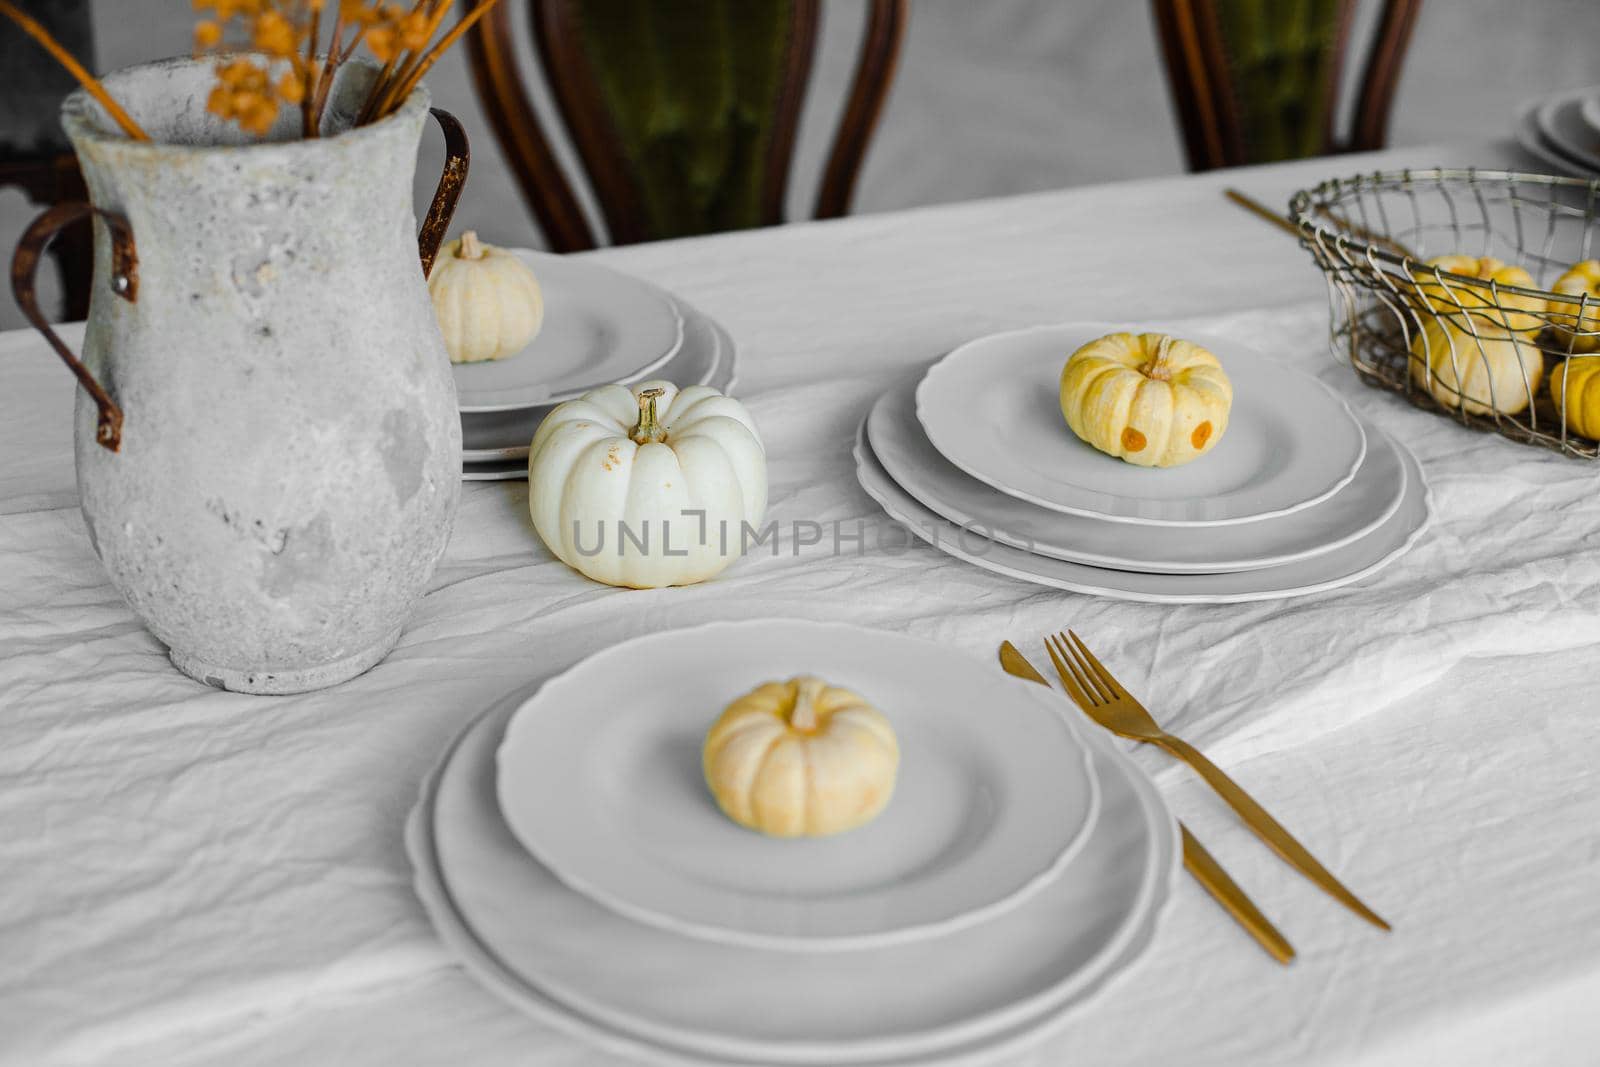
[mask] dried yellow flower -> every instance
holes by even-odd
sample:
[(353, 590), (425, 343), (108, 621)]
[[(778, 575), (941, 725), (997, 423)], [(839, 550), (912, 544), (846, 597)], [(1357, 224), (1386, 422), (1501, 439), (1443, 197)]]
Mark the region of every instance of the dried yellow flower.
[(269, 133), (278, 115), (279, 103), (266, 71), (247, 58), (241, 57), (218, 65), (218, 83), (208, 98), (208, 110), (227, 120), (235, 121), (243, 128), (260, 136)]
[[(437, 45), (431, 44), (456, 0), (338, 0), (338, 28), (331, 31), (329, 41), (318, 40), (331, 21), (321, 17), (335, 0), (191, 0), (195, 10), (209, 16), (197, 21), (194, 32), (195, 52), (245, 50), (262, 53), (276, 64), (272, 69), (290, 69), (275, 80), (249, 59), (238, 58), (218, 66), (218, 84), (208, 101), (208, 109), (256, 133), (269, 132), (283, 104), (299, 106), (304, 115), (304, 136), (315, 137), (334, 72), (362, 42), (385, 67), (358, 119), (358, 125), (384, 116), (403, 99), (443, 52), (499, 0), (482, 0)], [(330, 55), (326, 63), (316, 58), (325, 47)], [(350, 31), (348, 47), (341, 46), (346, 30)]]
[(363, 27), (369, 26), (384, 18), (378, 9), (378, 5), (360, 0), (340, 0), (340, 15), (346, 22)]
[(220, 22), (208, 20), (202, 20), (196, 24), (194, 34), (194, 47), (197, 52), (212, 49), (220, 43), (223, 35), (223, 28)]
[[(384, 64), (356, 121), (358, 126), (384, 117), (400, 104), (445, 51), (495, 7), (501, 0), (480, 0), (436, 43), (430, 43), (456, 0), (338, 0), (338, 21), (321, 18), (334, 0), (191, 0), (192, 8), (203, 15), (196, 22), (192, 36), (196, 53), (249, 48), (263, 52), (290, 71), (275, 82), (246, 58), (219, 64), (218, 82), (208, 97), (207, 109), (261, 135), (270, 132), (284, 102), (301, 105), (304, 137), (316, 137), (335, 72), (364, 40)], [(148, 141), (147, 135), (94, 77), (43, 26), (8, 0), (0, 0), (0, 14), (47, 50), (100, 103), (130, 138)], [(332, 24), (328, 42), (320, 40), (326, 26)], [(317, 60), (324, 47), (329, 56), (325, 63)]]
[(305, 84), (297, 72), (291, 71), (283, 76), (278, 83), (277, 90), (279, 98), (284, 102), (297, 105), (303, 102), (305, 98)]
[(225, 22), (237, 16), (258, 16), (265, 10), (268, 0), (193, 0), (193, 8), (198, 11), (213, 11), (218, 22)]
[(366, 31), (365, 40), (367, 46), (376, 58), (386, 63), (392, 62), (398, 57), (400, 49), (397, 31), (390, 25), (379, 23)]
[(252, 40), (255, 47), (261, 51), (274, 56), (283, 57), (296, 54), (298, 50), (298, 34), (294, 25), (284, 16), (276, 12), (269, 12), (262, 15), (256, 20), (253, 30)]
[(397, 24), (396, 28), (401, 47), (407, 50), (416, 51), (425, 48), (433, 32), (435, 22), (420, 11), (416, 11), (401, 18)]

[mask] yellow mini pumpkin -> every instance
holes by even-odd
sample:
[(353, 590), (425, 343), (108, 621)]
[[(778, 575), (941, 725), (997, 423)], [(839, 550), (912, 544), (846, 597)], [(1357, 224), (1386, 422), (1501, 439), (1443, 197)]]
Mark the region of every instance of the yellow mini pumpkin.
[(1427, 390), (1434, 399), (1447, 408), (1461, 408), (1470, 414), (1485, 414), (1495, 410), (1503, 414), (1517, 414), (1528, 407), (1541, 382), (1544, 371), (1542, 353), (1525, 335), (1510, 332), (1473, 319), (1469, 330), (1457, 327), (1455, 317), (1426, 318), (1425, 329), (1412, 340), (1410, 365), (1413, 379)]
[(445, 346), (453, 363), (468, 363), (503, 359), (520, 353), (537, 335), (542, 326), (544, 311), (542, 292), (533, 272), (514, 253), (480, 242), (474, 232), (470, 231), (444, 246), (436, 260), (427, 282)]
[(1458, 328), (1468, 329), (1468, 318), (1507, 330), (1522, 333), (1536, 332), (1542, 325), (1540, 315), (1545, 309), (1545, 300), (1539, 297), (1505, 292), (1503, 287), (1535, 288), (1534, 280), (1527, 270), (1492, 257), (1476, 257), (1460, 253), (1435, 257), (1427, 261), (1428, 266), (1473, 280), (1461, 281), (1420, 273), (1413, 291), (1420, 305), (1419, 314), (1424, 317), (1431, 315), (1450, 319)]
[(774, 837), (825, 836), (855, 828), (873, 819), (887, 804), (892, 794), (900, 757), (896, 737), (886, 718), (854, 692), (830, 686), (815, 677), (800, 677), (762, 685), (730, 703), (706, 736), (702, 756), (705, 779), (722, 812), (738, 824)]
[(1198, 345), (1163, 334), (1116, 333), (1094, 340), (1076, 350), (1065, 363), (1060, 380), (1060, 407), (1069, 427), (1082, 440), (1101, 451), (1142, 467), (1171, 467), (1190, 462), (1215, 447), (1227, 429), (1233, 393), (1232, 386), (1215, 355)]
[[(1600, 351), (1600, 260), (1590, 259), (1573, 265), (1554, 284), (1553, 291), (1577, 298), (1587, 296), (1589, 303), (1580, 311), (1577, 304), (1550, 302), (1551, 320), (1557, 324), (1557, 334), (1571, 352), (1584, 353)], [(1575, 336), (1573, 332), (1574, 328), (1580, 332)]]
[(1552, 399), (1558, 411), (1564, 410), (1564, 420), (1569, 430), (1584, 437), (1600, 439), (1600, 355), (1571, 358), (1557, 366), (1551, 376), (1550, 389)]

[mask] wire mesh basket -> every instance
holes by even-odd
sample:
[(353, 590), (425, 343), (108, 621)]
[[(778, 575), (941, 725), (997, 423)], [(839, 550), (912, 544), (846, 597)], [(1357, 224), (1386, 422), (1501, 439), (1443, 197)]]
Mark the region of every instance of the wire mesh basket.
[(1441, 169), (1372, 174), (1323, 183), (1293, 196), (1289, 214), (1330, 285), (1331, 342), (1336, 353), (1344, 351), (1364, 382), (1403, 394), (1415, 404), (1473, 427), (1582, 458), (1600, 457), (1600, 235), (1600, 181), (1502, 172)]

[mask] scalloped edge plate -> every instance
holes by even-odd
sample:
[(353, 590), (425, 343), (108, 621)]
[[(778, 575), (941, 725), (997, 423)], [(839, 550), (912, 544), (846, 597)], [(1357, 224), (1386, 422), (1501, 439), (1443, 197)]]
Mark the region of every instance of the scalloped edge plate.
[[(497, 754), (497, 797), (506, 822), (526, 850), (565, 884), (628, 918), (678, 934), (741, 946), (801, 952), (857, 951), (936, 937), (986, 921), (1033, 895), (1079, 854), (1098, 815), (1099, 793), (1081, 738), (1040, 694), (1019, 688), (993, 691), (990, 665), (920, 638), (845, 624), (758, 618), (647, 634), (600, 651), (549, 680), (515, 712)], [(903, 750), (899, 778), (888, 807), (867, 825), (832, 837), (778, 840), (739, 827), (717, 810), (704, 783), (698, 758), (701, 740), (728, 696), (802, 669), (864, 694), (891, 719)], [(638, 678), (648, 678), (648, 692), (671, 694), (654, 700), (637, 700)]]
[[(981, 540), (927, 508), (892, 479), (871, 450), (863, 420), (854, 447), (858, 478), (864, 490), (910, 533), (948, 555), (990, 571), (1030, 583), (1105, 598), (1164, 604), (1237, 603), (1287, 598), (1336, 589), (1374, 575), (1409, 551), (1428, 529), (1432, 515), (1431, 492), (1414, 454), (1390, 437), (1406, 464), (1407, 486), (1399, 509), (1374, 531), (1348, 546), (1304, 561), (1250, 571), (1215, 574), (1162, 575), (1106, 569), (1040, 556), (991, 541)], [(978, 539), (981, 552), (967, 547)]]
[[(756, 1054), (720, 1051), (725, 1042), (670, 1041), (614, 1022), (565, 999), (522, 975), (466, 921), (445, 883), (437, 850), (437, 833), (449, 831), (436, 825), (438, 788), (467, 745), (485, 731), (494, 731), (531, 690), (523, 687), (476, 717), (457, 734), (422, 785), (405, 827), (405, 846), (413, 867), (413, 888), (446, 948), (476, 980), (504, 1002), (536, 1020), (611, 1054), (672, 1067), (743, 1064), (752, 1062), (849, 1064), (853, 1067), (978, 1067), (1027, 1051), (1055, 1034), (1076, 1012), (1141, 960), (1147, 953), (1172, 905), (1174, 890), (1182, 869), (1176, 821), (1152, 782), (1101, 731), (1084, 730), (1085, 742), (1092, 751), (1098, 777), (1115, 780), (1133, 791), (1152, 836), (1141, 896), (1114, 938), (1093, 959), (1039, 996), (1008, 1006), (1001, 1019), (981, 1032), (960, 1034), (944, 1044), (894, 1048), (894, 1041), (876, 1043), (876, 1049), (855, 1056), (841, 1049), (769, 1048)], [(1032, 684), (1010, 680), (997, 672), (996, 681), (1003, 684)], [(481, 743), (491, 753), (497, 742), (486, 737)], [(569, 892), (552, 878), (553, 891)]]
[[(1330, 497), (1350, 482), (1365, 456), (1365, 432), (1342, 397), (1319, 379), (1238, 343), (1180, 329), (1170, 330), (1218, 352), (1235, 388), (1229, 425), (1211, 451), (1188, 464), (1167, 469), (1139, 467), (1103, 453), (1077, 438), (1059, 414), (1058, 381), (1067, 356), (1090, 340), (1131, 328), (1111, 322), (1071, 322), (995, 333), (965, 343), (931, 365), (916, 391), (917, 416), (934, 447), (963, 472), (1004, 493), (1046, 509), (1120, 523), (1165, 526), (1222, 525), (1257, 521), (1302, 510)], [(1137, 329), (1159, 332), (1163, 327), (1142, 325)]]

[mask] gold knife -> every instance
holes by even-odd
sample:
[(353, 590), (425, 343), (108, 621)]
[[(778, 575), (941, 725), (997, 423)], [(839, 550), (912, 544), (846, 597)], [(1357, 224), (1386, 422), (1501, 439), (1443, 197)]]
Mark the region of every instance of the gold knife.
[[(1316, 212), (1339, 228), (1368, 243), (1380, 246), (1400, 256), (1421, 262), (1418, 256), (1408, 248), (1391, 238), (1373, 231), (1340, 216), (1323, 207), (1319, 207)], [(1223, 189), (1224, 196), (1239, 206), (1286, 231), (1297, 238), (1307, 239), (1293, 220), (1274, 211), (1260, 201), (1237, 189), (1232, 187)]]
[[(1186, 869), (1213, 898), (1278, 962), (1286, 965), (1295, 958), (1295, 950), (1283, 935), (1260, 911), (1215, 859), (1180, 821), (1184, 864)], [(1000, 664), (1008, 674), (1051, 688), (1046, 680), (1011, 642), (1003, 641), (999, 649)]]

